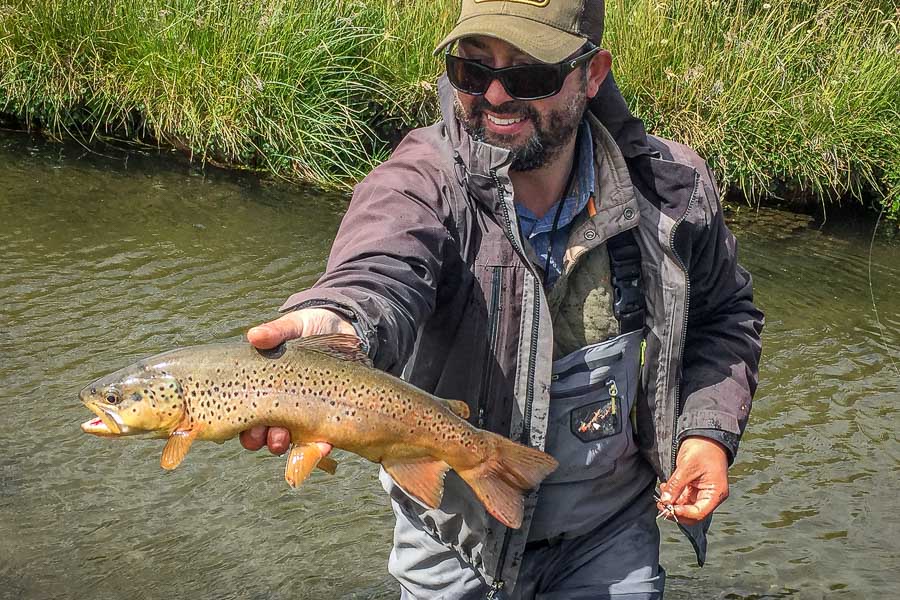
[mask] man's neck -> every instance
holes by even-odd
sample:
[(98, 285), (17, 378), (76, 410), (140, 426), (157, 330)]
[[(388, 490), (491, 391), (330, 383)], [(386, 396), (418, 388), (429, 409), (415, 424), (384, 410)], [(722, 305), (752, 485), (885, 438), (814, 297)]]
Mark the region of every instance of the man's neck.
[(571, 140), (563, 149), (552, 163), (543, 166), (539, 168), (527, 171), (510, 171), (509, 176), (515, 192), (515, 202), (522, 205), (539, 218), (543, 217), (555, 203), (561, 199), (566, 191), (565, 186), (569, 179), (570, 171), (574, 169), (575, 147), (577, 136), (573, 135)]

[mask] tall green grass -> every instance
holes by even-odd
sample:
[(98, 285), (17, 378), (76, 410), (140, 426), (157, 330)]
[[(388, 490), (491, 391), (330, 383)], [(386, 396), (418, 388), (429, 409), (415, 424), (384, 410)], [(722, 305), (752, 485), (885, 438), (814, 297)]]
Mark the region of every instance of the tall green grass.
[(872, 191), (893, 201), (895, 214), (900, 208), (900, 55), (900, 11), (892, 0), (838, 0), (818, 2), (799, 0), (710, 0), (670, 2), (607, 0), (607, 16), (610, 26), (606, 41), (612, 49), (630, 104), (654, 132), (688, 143), (708, 158), (726, 185), (740, 189), (749, 198), (784, 195), (814, 197), (824, 201)]
[[(457, 0), (327, 0), (0, 0), (0, 110), (55, 135), (147, 137), (191, 151), (196, 158), (262, 169), (290, 178), (331, 186), (352, 184), (390, 151), (385, 139), (394, 131), (427, 123), (437, 117), (434, 82), (442, 67), (430, 51), (456, 20)], [(612, 50), (617, 78), (630, 105), (654, 133), (689, 143), (710, 160), (725, 186), (755, 200), (767, 196), (813, 197), (823, 202), (867, 194), (888, 201), (900, 215), (900, 16), (892, 0), (775, 1), (739, 0), (607, 0), (606, 46)]]

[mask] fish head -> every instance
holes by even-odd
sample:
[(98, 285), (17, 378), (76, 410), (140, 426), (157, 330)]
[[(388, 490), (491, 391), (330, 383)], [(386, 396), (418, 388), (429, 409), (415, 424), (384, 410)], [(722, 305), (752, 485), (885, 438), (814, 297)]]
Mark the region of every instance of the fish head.
[(161, 370), (136, 365), (113, 373), (86, 386), (80, 393), (80, 399), (98, 417), (82, 424), (82, 431), (102, 437), (114, 437), (144, 434), (154, 434), (159, 437), (166, 437), (178, 426), (185, 412), (185, 403), (181, 385), (175, 377)]

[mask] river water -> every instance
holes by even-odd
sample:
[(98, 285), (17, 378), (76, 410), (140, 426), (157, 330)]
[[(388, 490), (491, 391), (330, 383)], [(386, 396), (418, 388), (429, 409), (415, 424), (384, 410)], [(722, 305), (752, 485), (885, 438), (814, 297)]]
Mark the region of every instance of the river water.
[[(239, 339), (247, 327), (272, 317), (283, 298), (312, 284), (323, 268), (346, 198), (232, 174), (201, 172), (178, 161), (135, 152), (102, 157), (79, 148), (39, 142), (17, 134), (0, 136), (0, 500), (0, 598), (146, 599), (241, 599), (396, 598), (398, 588), (386, 571), (393, 522), (373, 464), (343, 452), (337, 476), (315, 473), (298, 491), (283, 482), (283, 458), (243, 451), (237, 442), (196, 444), (180, 468), (166, 473), (158, 465), (163, 442), (107, 440), (81, 434), (79, 424), (91, 415), (77, 401), (78, 390), (96, 377), (145, 356), (183, 345)], [(732, 497), (716, 512), (707, 567), (696, 568), (689, 545), (669, 523), (663, 523), (663, 563), (669, 572), (668, 599), (852, 598), (890, 597), (900, 584), (899, 472), (900, 460), (900, 244), (878, 235), (869, 250), (873, 222), (833, 218), (821, 228), (806, 218), (770, 210), (741, 209), (735, 216), (742, 261), (754, 275), (758, 302), (767, 314), (761, 383), (738, 461), (731, 471)]]

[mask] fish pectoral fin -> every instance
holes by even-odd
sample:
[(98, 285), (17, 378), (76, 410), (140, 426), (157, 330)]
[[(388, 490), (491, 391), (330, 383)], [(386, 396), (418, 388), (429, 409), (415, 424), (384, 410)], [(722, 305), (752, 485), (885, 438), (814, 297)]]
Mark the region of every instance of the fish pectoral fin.
[(408, 493), (432, 509), (439, 507), (442, 498), (444, 477), (450, 466), (444, 461), (430, 457), (403, 461), (391, 461), (387, 459), (381, 462), (385, 469), (395, 482)]
[(200, 428), (196, 426), (192, 428), (175, 430), (169, 437), (162, 454), (161, 461), (162, 468), (169, 470), (175, 469), (183, 460), (197, 436)]
[(363, 350), (361, 340), (356, 335), (335, 333), (309, 336), (298, 338), (287, 342), (288, 344), (327, 354), (337, 359), (362, 363), (369, 367), (373, 366), (372, 360)]
[(334, 460), (323, 455), (317, 443), (294, 443), (288, 455), (285, 471), (285, 479), (291, 487), (297, 487), (309, 476), (313, 469), (317, 467), (332, 474), (335, 472), (337, 464)]
[(470, 411), (468, 406), (465, 402), (457, 400), (440, 400), (446, 405), (448, 409), (456, 415), (464, 419), (468, 419), (470, 415)]

